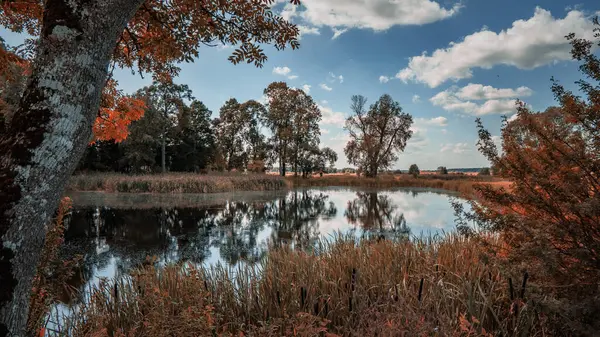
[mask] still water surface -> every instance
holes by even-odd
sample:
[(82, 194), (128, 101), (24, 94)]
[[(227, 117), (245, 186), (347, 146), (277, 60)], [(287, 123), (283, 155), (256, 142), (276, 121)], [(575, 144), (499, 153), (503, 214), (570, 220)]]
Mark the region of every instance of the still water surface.
[[(338, 232), (363, 237), (407, 238), (422, 235), (434, 235), (454, 231), (454, 216), (450, 201), (457, 196), (445, 191), (425, 189), (390, 189), (386, 190), (333, 188), (323, 188), (273, 192), (244, 192), (220, 194), (179, 195), (82, 193), (71, 193), (74, 205), (72, 215), (66, 219), (65, 250), (67, 255), (80, 254), (84, 256), (84, 267), (71, 285), (80, 289), (97, 283), (100, 278), (111, 278), (127, 272), (150, 256), (155, 256), (160, 263), (177, 262), (183, 260), (208, 266), (220, 263), (231, 266), (256, 262), (265, 256), (270, 243), (286, 242), (302, 248), (309, 248), (320, 239), (330, 238)], [(76, 304), (77, 299), (71, 297), (62, 299), (65, 303)]]

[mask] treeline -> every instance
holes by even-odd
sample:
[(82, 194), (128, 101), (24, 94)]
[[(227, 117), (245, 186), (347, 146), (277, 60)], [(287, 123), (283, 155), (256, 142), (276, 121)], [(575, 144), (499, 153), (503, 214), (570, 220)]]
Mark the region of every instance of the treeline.
[[(311, 97), (300, 89), (290, 88), (283, 82), (273, 82), (263, 92), (268, 101), (265, 105), (253, 100), (240, 102), (234, 98), (229, 99), (220, 109), (218, 117), (212, 119), (212, 112), (200, 101), (196, 99), (187, 85), (154, 82), (151, 86), (140, 89), (132, 96), (145, 102), (145, 112), (142, 118), (130, 124), (128, 137), (120, 143), (114, 140), (93, 142), (89, 145), (83, 158), (78, 166), (78, 171), (108, 171), (134, 173), (174, 172), (241, 171), (263, 172), (277, 164), (282, 175), (289, 171), (306, 176), (314, 172), (332, 170), (338, 156), (331, 148), (319, 148), (321, 111)], [(263, 132), (264, 128), (271, 132), (268, 138)]]

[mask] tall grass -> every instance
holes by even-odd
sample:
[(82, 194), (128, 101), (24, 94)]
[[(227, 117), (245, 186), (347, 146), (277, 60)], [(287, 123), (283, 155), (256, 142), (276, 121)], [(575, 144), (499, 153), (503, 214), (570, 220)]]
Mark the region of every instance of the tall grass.
[(524, 292), (511, 288), (509, 279), (496, 264), (487, 262), (478, 242), (448, 234), (444, 239), (427, 242), (355, 241), (342, 238), (330, 243), (323, 243), (311, 254), (284, 247), (275, 248), (259, 266), (243, 266), (233, 271), (219, 266), (207, 270), (188, 265), (174, 265), (159, 269), (148, 266), (112, 283), (104, 282), (92, 292), (90, 302), (71, 318), (65, 328), (70, 336), (336, 336), (492, 336), (540, 335), (547, 332), (531, 304), (522, 299)]
[(146, 193), (212, 193), (238, 191), (259, 191), (284, 189), (288, 186), (286, 180), (276, 176), (260, 174), (252, 174), (244, 175), (240, 174), (220, 175), (202, 175), (190, 173), (172, 173), (160, 175), (129, 175), (113, 173), (107, 174), (82, 174), (71, 177), (68, 188), (74, 191), (94, 191), (117, 192)]

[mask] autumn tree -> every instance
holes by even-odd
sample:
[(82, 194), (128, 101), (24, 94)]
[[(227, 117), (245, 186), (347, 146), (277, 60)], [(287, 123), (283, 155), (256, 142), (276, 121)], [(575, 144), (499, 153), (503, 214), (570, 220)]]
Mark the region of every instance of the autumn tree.
[(344, 150), (350, 164), (356, 165), (368, 177), (376, 177), (379, 170), (388, 169), (397, 158), (397, 153), (403, 151), (412, 134), (410, 128), (413, 122), (411, 115), (403, 112), (399, 104), (386, 94), (382, 96), (366, 110), (366, 98), (359, 95), (352, 96), (351, 110), (354, 114), (346, 120), (345, 129), (349, 131), (350, 139)]
[[(45, 236), (45, 227), (56, 208), (68, 178), (75, 168), (92, 136), (92, 127), (98, 114), (102, 92), (108, 77), (110, 65), (137, 69), (140, 73), (151, 73), (158, 79), (168, 79), (177, 74), (177, 63), (191, 61), (198, 56), (199, 46), (217, 41), (238, 46), (230, 57), (232, 63), (248, 62), (261, 66), (267, 59), (260, 45), (272, 44), (278, 49), (298, 47), (298, 28), (274, 14), (271, 7), (275, 0), (239, 1), (211, 0), (207, 1), (177, 0), (167, 2), (156, 0), (107, 0), (97, 1), (77, 0), (21, 1), (3, 1), (0, 5), (0, 25), (16, 32), (25, 32), (38, 37), (29, 79), (6, 134), (0, 140), (0, 152), (3, 156), (0, 166), (0, 278), (0, 335), (24, 335), (32, 281)], [(0, 61), (0, 74), (6, 70), (5, 63)], [(0, 60), (8, 54), (0, 50)]]
[[(531, 283), (542, 293), (534, 299), (541, 304), (542, 314), (551, 322), (555, 322), (553, 335), (596, 335), (600, 328), (600, 262), (600, 60), (593, 52), (594, 42), (576, 38), (572, 33), (569, 37), (573, 58), (582, 62), (580, 69), (587, 79), (576, 82), (585, 97), (578, 96), (553, 80), (552, 90), (559, 105), (537, 114), (521, 101), (517, 106), (517, 117), (510, 122), (505, 120), (502, 129), (502, 154), (496, 148), (491, 135), (478, 119), (479, 137), (479, 150), (486, 156), (500, 176), (513, 182), (508, 189), (499, 189), (484, 185), (477, 188), (478, 200), (471, 203), (472, 213), (458, 212), (463, 215), (462, 228), (467, 228), (465, 220), (473, 220), (481, 228), (500, 233), (504, 241), (510, 244), (510, 249), (502, 250), (497, 247), (489, 247), (508, 258), (508, 265), (527, 270), (531, 277)], [(600, 39), (600, 28), (596, 19), (596, 37)]]
[(269, 141), (274, 151), (274, 158), (279, 164), (281, 176), (286, 176), (286, 163), (291, 163), (296, 174), (303, 155), (309, 155), (311, 151), (318, 149), (320, 130), (318, 124), (321, 118), (320, 110), (311, 97), (300, 89), (289, 88), (285, 82), (273, 82), (263, 91), (267, 99), (266, 109), (262, 116), (262, 123), (271, 130), (272, 136)]

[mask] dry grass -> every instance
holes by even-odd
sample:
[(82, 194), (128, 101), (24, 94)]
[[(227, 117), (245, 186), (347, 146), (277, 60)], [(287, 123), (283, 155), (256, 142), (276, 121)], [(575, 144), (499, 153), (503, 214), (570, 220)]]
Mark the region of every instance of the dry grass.
[(68, 188), (73, 191), (96, 191), (142, 193), (212, 193), (238, 191), (253, 191), (280, 190), (288, 187), (285, 179), (275, 176), (260, 174), (246, 174), (201, 175), (190, 173), (172, 173), (160, 175), (129, 175), (113, 173), (107, 174), (84, 174), (71, 177)]
[(315, 176), (308, 179), (290, 177), (286, 177), (294, 187), (321, 186), (351, 186), (377, 188), (402, 187), (414, 187), (444, 189), (461, 193), (465, 195), (469, 195), (473, 193), (473, 187), (477, 184), (488, 184), (499, 187), (508, 187), (510, 182), (497, 178), (450, 174), (446, 175), (431, 174), (415, 177), (407, 174), (397, 175), (384, 174), (374, 178), (359, 177), (353, 174), (332, 174), (321, 177)]
[(282, 247), (273, 250), (259, 266), (245, 266), (233, 271), (220, 267), (207, 270), (184, 265), (171, 266), (161, 269), (146, 267), (112, 283), (105, 282), (92, 293), (90, 303), (71, 319), (64, 329), (71, 336), (332, 336), (488, 336), (500, 334), (506, 336), (547, 334), (530, 305), (517, 298), (511, 299), (508, 280), (497, 266), (482, 260), (483, 251), (476, 242), (456, 236), (448, 236), (438, 241), (424, 242), (356, 242), (346, 239), (339, 239), (332, 243), (324, 243), (311, 254)]
[(130, 175), (111, 173), (107, 174), (86, 174), (76, 175), (71, 178), (69, 185), (70, 191), (93, 191), (116, 192), (145, 193), (213, 193), (237, 191), (264, 191), (281, 190), (294, 187), (303, 187), (346, 186), (380, 188), (403, 187), (414, 187), (442, 189), (459, 192), (465, 195), (471, 195), (474, 185), (482, 183), (500, 187), (508, 187), (510, 182), (496, 178), (453, 174), (443, 175), (429, 174), (416, 177), (406, 174), (399, 175), (383, 174), (375, 178), (359, 177), (353, 174), (327, 174), (322, 177), (315, 175), (307, 179), (293, 176), (282, 177), (272, 174), (249, 174), (245, 175), (239, 173), (202, 175), (190, 173), (176, 173), (149, 175)]

